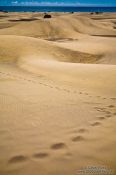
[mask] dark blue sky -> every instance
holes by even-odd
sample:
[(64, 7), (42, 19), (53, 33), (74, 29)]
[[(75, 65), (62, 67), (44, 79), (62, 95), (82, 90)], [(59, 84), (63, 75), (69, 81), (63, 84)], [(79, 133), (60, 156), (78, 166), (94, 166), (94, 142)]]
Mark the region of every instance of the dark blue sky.
[(116, 0), (0, 0), (0, 5), (75, 5), (82, 6), (80, 5), (84, 6), (83, 5), (85, 6), (94, 5), (98, 6), (96, 5), (112, 6), (116, 6)]

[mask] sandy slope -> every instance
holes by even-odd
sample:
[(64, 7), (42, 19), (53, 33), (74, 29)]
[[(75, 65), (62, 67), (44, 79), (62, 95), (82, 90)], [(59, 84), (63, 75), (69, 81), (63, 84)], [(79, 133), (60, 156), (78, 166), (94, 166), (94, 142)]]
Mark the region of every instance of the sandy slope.
[(44, 20), (42, 13), (10, 13), (6, 14), (0, 13), (0, 156), (0, 175), (39, 175), (63, 175), (78, 174), (78, 170), (83, 167), (92, 166), (100, 167), (104, 166), (108, 169), (115, 171), (116, 158), (115, 157), (116, 152), (115, 149), (116, 143), (115, 134), (116, 130), (115, 126), (116, 116), (116, 51), (115, 47), (116, 43), (116, 32), (115, 28), (116, 14), (107, 14), (91, 15), (87, 13), (64, 14), (52, 13), (52, 18)]

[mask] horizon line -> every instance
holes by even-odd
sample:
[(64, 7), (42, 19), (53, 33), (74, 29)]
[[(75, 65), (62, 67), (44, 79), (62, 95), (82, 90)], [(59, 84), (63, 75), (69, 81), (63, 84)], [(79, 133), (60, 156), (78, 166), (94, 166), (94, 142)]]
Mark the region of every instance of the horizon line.
[(25, 6), (23, 7), (27, 6), (32, 7), (30, 6), (35, 7), (40, 7), (38, 6), (45, 7), (58, 7), (56, 6), (61, 7), (116, 7), (116, 4), (115, 6), (113, 5), (105, 5), (101, 4), (103, 5), (97, 4), (99, 5), (95, 4), (97, 5), (92, 4), (94, 5), (90, 4), (91, 5), (79, 5), (65, 4), (64, 5), (58, 4), (60, 5), (56, 4), (58, 5), (53, 4), (55, 5), (51, 4), (47, 5), (48, 4), (42, 5), (44, 4), (40, 5), (42, 4), (36, 5), (28, 5), (24, 4), (26, 5), (16, 4), (18, 5), (14, 4), (16, 5), (0, 5), (1, 6), (7, 6), (5, 7), (10, 6), (17, 7), (18, 6), (22, 7)]

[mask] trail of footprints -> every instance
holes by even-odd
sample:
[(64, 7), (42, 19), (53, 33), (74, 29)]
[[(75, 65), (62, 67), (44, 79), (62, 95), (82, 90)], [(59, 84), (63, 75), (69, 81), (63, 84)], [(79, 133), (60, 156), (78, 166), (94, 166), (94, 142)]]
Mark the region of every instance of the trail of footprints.
[[(116, 110), (115, 106), (111, 104), (111, 105), (103, 107), (94, 107), (94, 111), (95, 110), (101, 114), (102, 114), (102, 116), (98, 116), (96, 120), (92, 123), (90, 123), (90, 128), (92, 127), (96, 127), (101, 125), (103, 121), (109, 118), (116, 116)], [(58, 87), (55, 87), (51, 85), (40, 82), (38, 82), (34, 80), (27, 79), (23, 77), (18, 76), (7, 73), (0, 72), (0, 74), (1, 74), (15, 78), (23, 80), (28, 82), (37, 83), (41, 85), (46, 86), (50, 88), (54, 88), (58, 90), (64, 91), (70, 93), (77, 93), (81, 94), (86, 95), (89, 97), (93, 97), (89, 95), (91, 94), (81, 92), (73, 91), (73, 92), (67, 89), (62, 89)], [(85, 139), (84, 134), (87, 134), (89, 131), (90, 130), (85, 128), (81, 128), (77, 130), (77, 135), (71, 137), (70, 140), (73, 143), (78, 143), (84, 141), (85, 141), (86, 137)], [(9, 164), (20, 163), (25, 162), (29, 160), (29, 158), (28, 156), (21, 155), (18, 155), (11, 157), (8, 161)], [(59, 150), (66, 149), (67, 149), (67, 145), (63, 142), (57, 142), (59, 143), (55, 143), (50, 146), (50, 150), (54, 151), (54, 152)], [(34, 153), (30, 158), (32, 158), (36, 160), (41, 160), (46, 158), (50, 156), (51, 155), (47, 152), (41, 152), (37, 153)], [(98, 98), (107, 99), (107, 98), (99, 96), (95, 96)], [(110, 100), (114, 101), (116, 98), (111, 97)]]
[[(77, 91), (71, 91), (68, 89), (61, 88), (56, 86), (52, 86), (52, 85), (41, 82), (39, 82), (35, 80), (25, 78), (20, 76), (14, 75), (12, 73), (8, 73), (0, 72), (0, 74), (11, 77), (12, 78), (13, 78), (26, 81), (29, 82), (35, 83), (36, 85), (36, 83), (44, 86), (47, 87), (58, 90), (59, 91), (64, 91), (68, 93), (78, 93)], [(79, 95), (80, 94), (89, 95), (86, 93), (79, 92)]]
[[(0, 74), (3, 75), (13, 78), (20, 80), (27, 81), (25, 82), (30, 82), (35, 84), (39, 84), (43, 86), (48, 87), (52, 89), (55, 89), (59, 91), (63, 91), (67, 93), (72, 93), (76, 94), (85, 95), (91, 98), (94, 96), (89, 94), (90, 93), (75, 91), (77, 90), (72, 91), (68, 89), (61, 88), (57, 86), (55, 86), (41, 82), (39, 80), (39, 82), (35, 80), (32, 79), (28, 79), (17, 75), (15, 75), (12, 73), (5, 73), (0, 71)], [(95, 96), (98, 98), (100, 98), (104, 100), (107, 99), (107, 98), (99, 96)], [(116, 101), (116, 98), (112, 97), (111, 96), (110, 100)]]
[[(72, 143), (76, 143), (83, 142), (87, 139), (84, 136), (84, 134), (87, 134), (92, 127), (96, 127), (101, 125), (103, 123), (101, 123), (102, 121), (107, 119), (108, 118), (116, 116), (116, 107), (113, 105), (108, 105), (110, 106), (102, 107), (94, 107), (94, 109), (101, 113), (104, 113), (104, 116), (98, 117), (96, 118), (99, 120), (94, 121), (96, 122), (90, 123), (89, 127), (90, 129), (82, 128), (81, 128), (77, 130), (75, 135), (70, 138), (70, 140)], [(11, 159), (7, 162), (10, 164), (22, 163), (23, 161), (23, 163), (29, 160), (29, 157), (25, 156), (23, 155), (18, 155), (11, 157)], [(54, 151), (54, 153), (57, 151), (64, 150), (62, 149), (66, 150), (68, 147), (66, 143), (62, 142), (56, 142), (58, 143), (54, 143), (48, 148), (53, 151)], [(35, 160), (44, 160), (50, 156), (51, 155), (47, 152), (37, 152), (39, 153), (35, 153), (32, 155), (30, 157), (31, 158)], [(68, 153), (65, 153), (65, 155), (66, 157)]]
[(90, 125), (93, 126), (98, 126), (102, 124), (101, 122), (109, 118), (115, 117), (116, 115), (116, 109), (115, 105), (108, 105), (110, 106), (100, 107), (94, 107), (95, 110), (101, 114), (99, 115), (103, 115), (102, 116), (98, 116), (97, 119), (97, 121), (96, 121)]

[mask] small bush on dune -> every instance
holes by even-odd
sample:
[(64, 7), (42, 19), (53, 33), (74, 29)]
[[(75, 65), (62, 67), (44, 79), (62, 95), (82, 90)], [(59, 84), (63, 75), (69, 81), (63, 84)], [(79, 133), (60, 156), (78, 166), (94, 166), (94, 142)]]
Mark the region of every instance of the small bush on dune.
[(46, 14), (45, 13), (44, 18), (51, 18), (52, 16), (48, 14)]

